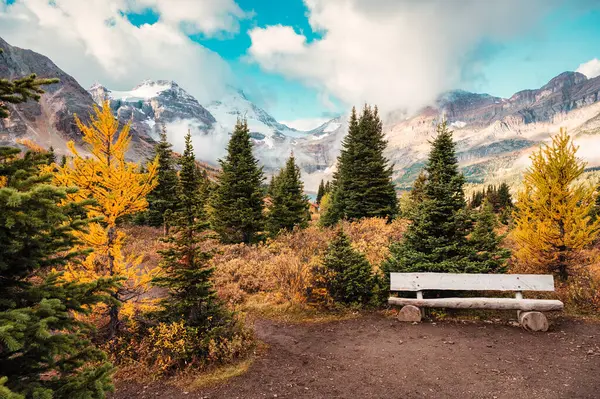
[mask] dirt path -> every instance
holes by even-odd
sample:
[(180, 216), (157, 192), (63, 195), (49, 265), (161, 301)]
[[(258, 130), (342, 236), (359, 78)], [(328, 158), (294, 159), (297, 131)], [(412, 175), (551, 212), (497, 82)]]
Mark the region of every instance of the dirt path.
[(259, 321), (256, 326), (258, 337), (269, 345), (268, 351), (254, 362), (246, 374), (232, 379), (223, 385), (187, 393), (164, 384), (157, 383), (145, 386), (128, 383), (117, 387), (115, 398), (275, 398), (517, 398), (600, 398), (600, 324), (564, 320), (549, 333), (531, 334), (516, 327), (482, 323), (424, 323), (417, 325), (399, 323), (392, 319), (372, 315), (353, 320), (322, 324), (290, 325)]

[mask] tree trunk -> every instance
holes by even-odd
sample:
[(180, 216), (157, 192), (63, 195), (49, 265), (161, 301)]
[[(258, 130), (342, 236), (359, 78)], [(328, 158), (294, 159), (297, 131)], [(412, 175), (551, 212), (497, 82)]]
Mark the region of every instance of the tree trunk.
[[(109, 274), (111, 277), (114, 276), (114, 256), (112, 253), (112, 248), (114, 244), (116, 237), (116, 230), (114, 226), (110, 226), (107, 233), (108, 242), (107, 240), (108, 252), (108, 264)], [(109, 311), (110, 322), (109, 323), (109, 340), (115, 337), (118, 331), (119, 323), (119, 307), (116, 305), (111, 305)], [(112, 296), (117, 300), (119, 300), (117, 291)]]

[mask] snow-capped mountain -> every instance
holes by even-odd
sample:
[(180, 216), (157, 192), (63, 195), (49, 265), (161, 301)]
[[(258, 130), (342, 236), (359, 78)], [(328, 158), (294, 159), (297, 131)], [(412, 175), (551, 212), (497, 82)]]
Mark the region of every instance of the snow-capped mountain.
[[(299, 131), (280, 123), (240, 91), (232, 88), (221, 98), (206, 104), (201, 104), (183, 88), (171, 81), (145, 81), (128, 91), (111, 90), (97, 83), (88, 92), (74, 79), (41, 54), (11, 46), (0, 38), (4, 53), (0, 60), (0, 76), (22, 76), (33, 72), (43, 78), (59, 77), (60, 83), (47, 86), (39, 102), (9, 105), (10, 117), (0, 120), (0, 145), (17, 145), (19, 139), (28, 138), (46, 148), (52, 146), (58, 154), (67, 153), (66, 142), (71, 139), (82, 148), (81, 135), (74, 120), (76, 113), (86, 124), (93, 104), (108, 99), (114, 112), (122, 122), (132, 121), (132, 143), (128, 158), (138, 161), (151, 155), (160, 126), (164, 124), (176, 151), (182, 151), (184, 133), (191, 130), (198, 159), (213, 163), (224, 155), (228, 139), (239, 116), (247, 119), (255, 144), (256, 154), (268, 174), (281, 167), (292, 151), (302, 169), (306, 190), (315, 190), (321, 178), (329, 179), (334, 171), (342, 140), (347, 131), (347, 115), (335, 118), (310, 131)], [(476, 182), (518, 181), (520, 173), (529, 165), (528, 156), (561, 127), (566, 127), (580, 147), (578, 155), (588, 162), (590, 169), (600, 165), (600, 77), (590, 79), (577, 72), (563, 72), (540, 88), (520, 91), (508, 99), (458, 90), (442, 94), (436, 103), (413, 115), (399, 109), (383, 116), (384, 128), (388, 143), (386, 156), (394, 163), (395, 179), (399, 188), (408, 188), (425, 163), (437, 122), (445, 119), (454, 132), (459, 163), (468, 180)]]
[(183, 138), (187, 130), (191, 132), (198, 158), (213, 163), (224, 155), (229, 137), (239, 117), (246, 119), (255, 145), (255, 152), (268, 173), (281, 168), (292, 151), (301, 165), (305, 166), (306, 170), (315, 169), (315, 156), (309, 152), (315, 147), (303, 144), (312, 140), (319, 140), (338, 126), (333, 124), (328, 128), (324, 126), (312, 132), (299, 131), (279, 122), (268, 113), (250, 100), (241, 90), (230, 87), (224, 96), (203, 106), (190, 94), (173, 81), (155, 81), (147, 80), (128, 91), (111, 90), (97, 83), (88, 90), (97, 104), (108, 99), (115, 115), (124, 122), (131, 120), (136, 130), (143, 132), (156, 140), (161, 126), (165, 127), (170, 140), (179, 152), (183, 146)]
[(198, 133), (206, 133), (211, 131), (216, 120), (196, 99), (173, 81), (160, 80), (156, 81), (146, 80), (129, 91), (120, 91), (110, 90), (98, 83), (94, 84), (89, 90), (95, 102), (99, 104), (109, 99), (111, 107), (120, 120), (132, 120), (134, 125), (141, 131), (145, 132), (154, 139), (158, 139), (159, 126), (163, 124), (166, 126), (175, 124)]

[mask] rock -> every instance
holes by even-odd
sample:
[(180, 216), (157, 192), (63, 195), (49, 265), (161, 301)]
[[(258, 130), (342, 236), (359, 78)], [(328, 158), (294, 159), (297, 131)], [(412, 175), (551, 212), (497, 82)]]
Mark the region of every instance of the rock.
[(535, 332), (540, 331), (544, 332), (548, 330), (549, 325), (546, 317), (543, 313), (534, 311), (529, 311), (527, 312), (521, 312), (519, 315), (519, 321), (522, 327), (528, 331), (533, 331)]
[(399, 321), (410, 322), (421, 322), (421, 312), (419, 308), (412, 305), (407, 305), (402, 307), (398, 314), (397, 318)]

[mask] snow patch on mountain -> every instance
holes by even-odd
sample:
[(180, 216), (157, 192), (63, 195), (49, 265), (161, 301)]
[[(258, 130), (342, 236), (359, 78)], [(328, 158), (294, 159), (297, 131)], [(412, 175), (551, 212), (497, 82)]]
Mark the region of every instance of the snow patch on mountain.
[(156, 97), (161, 93), (172, 88), (172, 84), (165, 81), (156, 82), (147, 80), (143, 82), (130, 91), (111, 91), (111, 98), (116, 100), (129, 101), (144, 101)]

